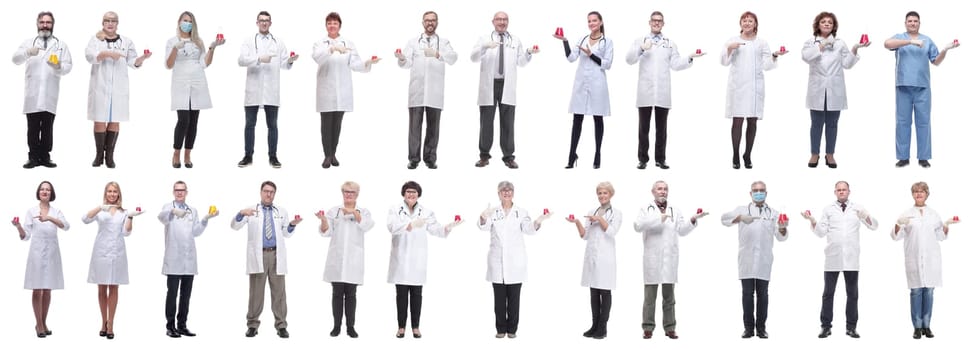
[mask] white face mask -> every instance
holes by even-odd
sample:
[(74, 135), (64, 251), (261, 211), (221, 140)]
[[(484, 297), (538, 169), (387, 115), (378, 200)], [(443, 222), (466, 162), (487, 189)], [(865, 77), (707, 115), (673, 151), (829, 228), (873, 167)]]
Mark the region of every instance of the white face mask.
[(180, 22), (180, 30), (185, 33), (189, 33), (192, 31), (193, 25), (191, 22)]

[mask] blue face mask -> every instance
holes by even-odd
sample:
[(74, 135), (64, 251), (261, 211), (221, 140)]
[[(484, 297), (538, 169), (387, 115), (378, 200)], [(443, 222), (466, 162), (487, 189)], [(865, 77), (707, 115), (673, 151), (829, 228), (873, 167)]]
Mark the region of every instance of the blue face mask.
[(757, 202), (764, 202), (766, 198), (766, 192), (754, 192), (752, 195), (753, 200)]
[(189, 33), (192, 31), (193, 25), (191, 22), (180, 22), (180, 30), (185, 33)]

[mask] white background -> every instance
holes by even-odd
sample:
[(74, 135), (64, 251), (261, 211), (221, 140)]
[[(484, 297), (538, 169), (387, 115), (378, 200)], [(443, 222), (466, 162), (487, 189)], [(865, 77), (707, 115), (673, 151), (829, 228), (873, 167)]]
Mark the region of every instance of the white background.
[[(11, 270), (0, 291), (9, 303), (0, 327), (17, 344), (48, 347), (101, 344), (95, 287), (85, 282), (96, 227), (80, 224), (81, 214), (99, 203), (105, 182), (120, 181), (127, 207), (141, 206), (150, 213), (137, 219), (128, 242), (131, 284), (121, 288), (113, 346), (137, 346), (156, 341), (187, 347), (361, 344), (432, 348), (482, 341), (506, 347), (567, 346), (590, 341), (579, 336), (590, 325), (588, 290), (579, 286), (584, 245), (572, 227), (559, 219), (546, 222), (537, 236), (528, 238), (530, 280), (523, 287), (519, 340), (494, 340), (491, 286), (484, 280), (488, 236), (470, 222), (489, 203), (496, 204), (495, 185), (503, 179), (516, 184), (516, 203), (537, 215), (546, 206), (558, 217), (583, 213), (597, 205), (594, 188), (599, 181), (611, 180), (618, 191), (612, 203), (627, 216), (617, 239), (618, 275), (608, 339), (591, 345), (682, 347), (777, 347), (816, 341), (825, 239), (816, 238), (797, 213), (808, 208), (816, 214), (833, 199), (833, 182), (849, 180), (853, 196), (880, 221), (879, 231), (862, 231), (859, 341), (837, 333), (825, 346), (889, 345), (912, 341), (901, 243), (888, 238), (896, 215), (911, 205), (910, 184), (925, 180), (932, 186), (929, 204), (944, 217), (967, 214), (960, 205), (970, 192), (960, 173), (968, 143), (959, 140), (969, 128), (959, 89), (969, 74), (966, 47), (950, 52), (942, 67), (932, 67), (934, 156), (932, 169), (894, 168), (894, 56), (880, 45), (884, 39), (904, 30), (904, 13), (914, 9), (923, 15), (922, 31), (943, 47), (954, 38), (972, 40), (960, 11), (939, 2), (883, 2), (879, 5), (845, 1), (792, 2), (748, 1), (657, 1), (652, 6), (620, 1), (543, 3), (515, 1), (473, 2), (420, 1), (330, 2), (145, 2), (101, 1), (96, 5), (57, 0), (42, 4), (17, 2), (8, 11), (8, 54), (35, 32), (35, 13), (48, 9), (56, 15), (55, 35), (71, 46), (75, 70), (62, 79), (53, 156), (57, 169), (21, 170), (26, 151), (21, 107), (23, 66), (1, 65), (0, 73), (10, 82), (1, 99), (11, 119), (1, 139), (9, 197), (0, 206), (7, 217), (20, 216), (34, 203), (34, 192), (41, 179), (52, 181), (73, 229), (60, 234), (67, 289), (54, 292), (48, 325), (56, 332), (50, 339), (35, 342), (29, 292), (20, 289), (28, 246), (10, 228), (0, 263)], [(305, 216), (341, 203), (340, 183), (353, 179), (363, 186), (358, 203), (374, 212), (377, 224), (367, 235), (366, 282), (358, 291), (357, 329), (362, 339), (331, 338), (330, 286), (321, 280), (328, 240), (320, 237), (313, 222), (304, 222), (289, 241), (288, 316), (292, 338), (282, 343), (274, 334), (268, 300), (258, 338), (244, 339), (247, 292), (244, 233), (228, 229), (232, 213), (259, 200), (259, 184), (267, 178), (278, 182), (277, 204)], [(660, 178), (670, 182), (672, 205), (689, 214), (700, 206), (713, 214), (681, 242), (680, 283), (676, 286), (679, 340), (641, 340), (642, 244), (630, 226), (639, 208), (650, 201), (649, 185)], [(799, 49), (810, 36), (813, 17), (821, 10), (837, 13), (840, 38), (853, 42), (866, 32), (875, 44), (860, 51), (862, 61), (846, 74), (851, 108), (842, 114), (837, 154), (839, 169), (806, 169), (809, 117), (804, 107), (807, 65), (800, 60)], [(503, 168), (497, 139), (490, 167), (476, 169), (478, 126), (476, 95), (479, 67), (468, 59), (476, 39), (492, 31), (491, 18), (497, 9), (509, 12), (511, 33), (542, 50), (528, 66), (518, 69), (517, 170)], [(420, 341), (395, 339), (394, 288), (385, 282), (390, 241), (384, 218), (388, 207), (400, 201), (400, 185), (414, 179), (425, 187), (421, 202), (446, 220), (459, 213), (469, 220), (445, 240), (432, 238)], [(122, 126), (114, 170), (91, 168), (93, 142), (85, 108), (89, 66), (82, 52), (108, 9), (120, 14), (120, 33), (157, 53), (141, 69), (131, 71), (132, 120)], [(767, 340), (741, 340), (740, 288), (736, 272), (736, 229), (720, 226), (718, 215), (748, 202), (749, 183), (760, 178), (768, 183), (770, 205), (784, 209), (794, 218), (790, 240), (776, 245)], [(648, 17), (654, 9), (666, 13), (666, 32), (686, 55), (698, 47), (707, 52), (691, 69), (673, 74), (674, 107), (670, 113), (668, 171), (636, 169), (637, 121), (634, 103), (637, 69), (623, 61), (631, 42), (649, 32)], [(439, 12), (439, 32), (458, 52), (461, 60), (447, 69), (447, 92), (439, 151), (439, 170), (407, 170), (407, 71), (396, 66), (391, 53), (421, 32), (421, 13), (430, 9)], [(730, 121), (723, 118), (727, 69), (717, 62), (724, 40), (738, 33), (738, 16), (747, 9), (759, 14), (761, 38), (791, 50), (767, 76), (766, 118), (760, 123), (752, 170), (731, 170)], [(170, 73), (164, 68), (163, 43), (176, 32), (179, 12), (192, 9), (207, 43), (221, 27), (227, 39), (207, 71), (215, 109), (201, 111), (193, 170), (170, 168), (173, 112), (168, 110)], [(592, 123), (587, 121), (580, 145), (580, 169), (564, 170), (571, 126), (567, 108), (575, 67), (564, 59), (560, 43), (549, 36), (558, 25), (572, 42), (586, 32), (586, 12), (599, 9), (615, 49), (614, 66), (608, 73), (614, 115), (607, 118), (601, 170), (592, 170), (593, 146)], [(258, 120), (255, 165), (242, 170), (234, 166), (242, 155), (244, 69), (236, 64), (240, 45), (256, 33), (255, 17), (261, 9), (273, 14), (272, 34), (302, 56), (291, 71), (283, 72), (279, 156), (285, 167), (276, 171), (267, 166), (264, 116)], [(197, 241), (201, 271), (195, 282), (189, 325), (200, 337), (170, 341), (164, 334), (165, 277), (160, 274), (163, 249), (162, 226), (152, 217), (171, 196), (171, 183), (180, 179), (189, 182), (189, 203), (201, 209), (214, 203), (224, 212)], [(324, 16), (334, 10), (344, 17), (343, 35), (355, 43), (363, 57), (377, 55), (386, 58), (366, 74), (354, 74), (356, 109), (346, 114), (340, 148), (341, 168), (320, 169), (319, 116), (314, 112), (315, 66), (309, 54), (314, 41), (325, 37)], [(937, 289), (932, 327), (940, 337), (920, 342), (953, 348), (962, 338), (972, 285), (962, 270), (971, 263), (963, 224), (943, 244), (945, 287)], [(843, 330), (843, 282), (835, 299), (835, 330)]]

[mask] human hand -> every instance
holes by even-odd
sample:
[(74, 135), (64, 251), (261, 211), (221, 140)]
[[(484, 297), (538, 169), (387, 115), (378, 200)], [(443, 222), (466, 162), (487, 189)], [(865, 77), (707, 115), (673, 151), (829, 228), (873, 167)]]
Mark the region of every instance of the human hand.
[(39, 54), (40, 49), (37, 47), (31, 47), (27, 49), (26, 52), (28, 56), (35, 56)]
[(746, 215), (739, 215), (738, 217), (737, 215), (737, 220), (746, 224), (751, 224), (756, 218), (752, 216)]
[(262, 55), (257, 59), (262, 63), (270, 63), (272, 58), (272, 56), (268, 55)]
[(182, 218), (187, 214), (187, 210), (182, 209), (174, 207), (173, 207), (171, 211), (171, 213), (177, 217)]

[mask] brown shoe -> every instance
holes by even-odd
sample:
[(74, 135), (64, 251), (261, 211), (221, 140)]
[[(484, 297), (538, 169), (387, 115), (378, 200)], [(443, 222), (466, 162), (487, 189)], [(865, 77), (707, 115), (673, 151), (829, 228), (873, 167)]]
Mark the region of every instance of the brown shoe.
[(665, 335), (671, 339), (677, 339), (679, 338), (677, 334), (674, 330), (670, 331), (666, 331), (665, 334)]
[[(484, 167), (489, 164), (489, 160), (485, 158), (482, 158), (474, 164), (477, 167)], [(505, 337), (505, 334), (504, 335)]]
[(643, 339), (651, 339), (652, 337), (652, 331), (646, 330), (645, 330), (643, 334)]
[(509, 168), (512, 169), (516, 169), (518, 168), (518, 164), (513, 160), (507, 160), (509, 161), (504, 161), (505, 165)]

